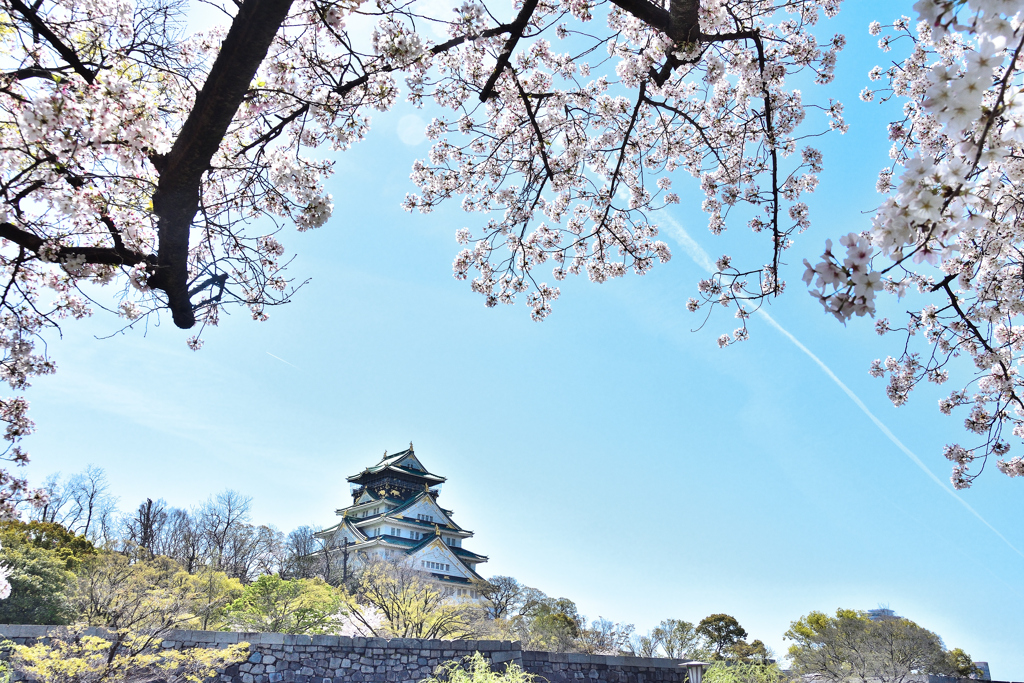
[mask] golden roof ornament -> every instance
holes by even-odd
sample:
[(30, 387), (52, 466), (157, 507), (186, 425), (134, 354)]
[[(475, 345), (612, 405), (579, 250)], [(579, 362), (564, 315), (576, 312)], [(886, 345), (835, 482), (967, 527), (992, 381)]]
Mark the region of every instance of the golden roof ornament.
[(438, 525), (436, 523), (435, 526), (435, 535), (439, 537), (441, 536), (441, 533)]
[(415, 450), (414, 449), (413, 446), (413, 442), (411, 441), (410, 440), (409, 449), (411, 451)]

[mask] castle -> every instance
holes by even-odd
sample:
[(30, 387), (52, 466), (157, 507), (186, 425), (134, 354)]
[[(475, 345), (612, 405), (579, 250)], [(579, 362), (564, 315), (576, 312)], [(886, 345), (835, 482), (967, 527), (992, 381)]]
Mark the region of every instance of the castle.
[(428, 472), (416, 456), (411, 442), (408, 449), (389, 456), (386, 451), (380, 462), (348, 478), (352, 488), (352, 505), (335, 511), (342, 518), (337, 524), (316, 534), (326, 542), (333, 566), (348, 570), (368, 558), (404, 559), (412, 567), (445, 584), (451, 584), (456, 595), (475, 598), (478, 594), (472, 583), (482, 580), (475, 567), (489, 558), (463, 548), (463, 541), (473, 536), (473, 532), (463, 529), (452, 520), (452, 511), (440, 507), (437, 502), (445, 478)]

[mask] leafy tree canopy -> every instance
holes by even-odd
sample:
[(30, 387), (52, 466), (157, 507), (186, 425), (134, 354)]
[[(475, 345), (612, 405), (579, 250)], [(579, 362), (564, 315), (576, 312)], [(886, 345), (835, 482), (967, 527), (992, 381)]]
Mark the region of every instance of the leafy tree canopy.
[(15, 624), (68, 624), (75, 616), (72, 600), (75, 586), (75, 575), (67, 569), (69, 553), (38, 546), (28, 542), (7, 544), (6, 539), (0, 553), (0, 562), (10, 569), (8, 577), (12, 593), (7, 599), (0, 601), (0, 623)]
[(320, 579), (283, 579), (278, 575), (264, 575), (244, 588), (241, 595), (227, 607), (224, 617), (230, 627), (237, 630), (311, 635), (329, 633), (337, 626), (342, 612), (343, 600), (341, 592)]
[(53, 552), (55, 557), (61, 558), (69, 571), (77, 571), (84, 559), (96, 554), (97, 550), (91, 542), (83, 535), (76, 535), (59, 524), (34, 520), (27, 522), (12, 520), (0, 520), (0, 543), (5, 548), (13, 548), (27, 545)]
[(897, 617), (871, 620), (866, 613), (854, 610), (838, 609), (833, 617), (816, 610), (792, 623), (784, 637), (795, 642), (788, 650), (794, 671), (837, 683), (853, 678), (863, 681), (873, 680), (882, 683), (901, 683), (915, 673), (950, 675), (958, 664), (968, 669), (969, 656), (951, 655), (945, 651), (941, 639), (934, 633), (907, 619)]
[(715, 658), (722, 658), (730, 648), (747, 637), (747, 633), (735, 618), (726, 614), (713, 614), (701, 620), (696, 629), (697, 634), (706, 640)]

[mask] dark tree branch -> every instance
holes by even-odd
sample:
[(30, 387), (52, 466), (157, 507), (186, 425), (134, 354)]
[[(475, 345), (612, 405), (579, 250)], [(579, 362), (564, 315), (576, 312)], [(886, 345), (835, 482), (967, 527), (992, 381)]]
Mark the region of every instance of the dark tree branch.
[(670, 27), (670, 12), (665, 10), (664, 8), (647, 0), (612, 0), (613, 3), (646, 23), (652, 27), (665, 33), (669, 33)]
[(25, 18), (37, 34), (45, 38), (58, 53), (87, 83), (91, 84), (95, 81), (96, 72), (86, 67), (80, 60), (74, 50), (67, 46), (46, 24), (38, 15), (36, 11), (26, 5), (20, 0), (8, 0), (11, 7)]
[[(118, 237), (115, 241), (115, 248), (103, 247), (74, 247), (62, 246), (57, 249), (57, 258), (61, 263), (71, 259), (83, 258), (87, 263), (102, 265), (129, 266), (145, 263), (152, 266), (156, 264), (156, 257), (129, 250), (125, 248)], [(45, 246), (45, 240), (31, 233), (27, 232), (8, 222), (2, 222), (0, 226), (0, 237), (13, 243), (40, 256)]]
[(160, 181), (153, 197), (154, 212), (158, 219), (159, 252), (156, 272), (150, 279), (150, 286), (165, 291), (174, 323), (182, 329), (192, 328), (196, 321), (189, 295), (187, 266), (190, 228), (198, 210), (201, 182), (235, 115), (280, 26), (290, 10), (292, 0), (245, 0), (241, 5), (201, 91), (171, 150), (161, 161)]
[(512, 53), (514, 49), (525, 30), (529, 20), (536, 8), (539, 0), (526, 0), (518, 16), (509, 27), (510, 34), (498, 59), (495, 67), (479, 96), (480, 102), (485, 102), (492, 96), (494, 87), (503, 70), (509, 66)]

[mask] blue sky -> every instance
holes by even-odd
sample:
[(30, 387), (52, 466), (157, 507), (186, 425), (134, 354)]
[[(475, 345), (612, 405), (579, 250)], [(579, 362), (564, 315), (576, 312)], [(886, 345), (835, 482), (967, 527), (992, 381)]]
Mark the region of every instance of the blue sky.
[[(240, 311), (206, 334), (205, 349), (193, 354), (171, 324), (101, 340), (118, 326), (103, 316), (67, 327), (50, 349), (60, 369), (28, 392), (39, 431), (26, 444), (35, 459), (27, 473), (37, 481), (53, 470), (71, 474), (91, 463), (104, 467), (125, 510), (150, 496), (188, 507), (227, 487), (254, 496), (255, 519), (287, 531), (302, 524), (332, 524), (334, 510), (350, 501), (345, 477), (412, 442), (427, 468), (448, 477), (441, 499), (460, 523), (478, 534), (466, 547), (490, 556), (484, 575), (509, 574), (554, 596), (570, 597), (587, 616), (634, 623), (644, 632), (666, 618), (700, 619), (710, 613), (729, 612), (755, 637), (784, 653), (783, 631), (810, 610), (888, 606), (990, 664), (995, 679), (1024, 680), (1021, 483), (989, 470), (969, 491), (952, 494), (941, 446), (962, 436), (962, 418), (943, 418), (936, 409), (937, 391), (921, 390), (900, 410), (886, 400), (883, 381), (867, 376), (869, 361), (892, 353), (897, 340), (877, 337), (868, 319), (844, 327), (826, 316), (802, 287), (800, 260), (818, 255), (826, 238), (864, 229), (876, 204), (875, 175), (887, 160), (883, 109), (856, 100), (869, 68), (883, 60), (866, 25), (910, 12), (908, 3), (849, 3), (831, 24), (850, 39), (828, 94), (805, 88), (806, 98), (844, 100), (851, 131), (821, 140), (826, 162), (820, 188), (809, 200), (813, 225), (789, 254), (790, 291), (767, 311), (786, 333), (755, 317), (750, 341), (720, 351), (714, 338), (735, 326), (731, 317), (717, 316), (702, 331), (684, 305), (701, 275), (700, 254), (755, 253), (742, 226), (719, 238), (709, 235), (693, 182), (676, 180), (683, 202), (662, 225), (676, 257), (650, 274), (598, 285), (570, 280), (546, 323), (533, 323), (525, 306), (490, 309), (451, 274), (455, 229), (481, 221), (450, 206), (425, 217), (400, 210), (412, 161), (428, 152), (410, 107), (375, 116), (370, 139), (341, 155), (331, 185), (335, 217), (319, 231), (286, 235), (296, 278), (312, 280), (289, 304), (258, 325)], [(836, 383), (837, 378), (924, 466), (917, 465)], [(895, 318), (902, 304), (886, 301)], [(831, 377), (793, 338), (830, 370)]]

